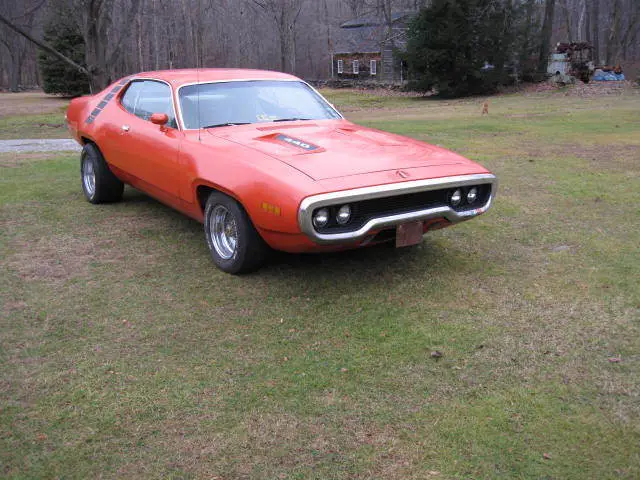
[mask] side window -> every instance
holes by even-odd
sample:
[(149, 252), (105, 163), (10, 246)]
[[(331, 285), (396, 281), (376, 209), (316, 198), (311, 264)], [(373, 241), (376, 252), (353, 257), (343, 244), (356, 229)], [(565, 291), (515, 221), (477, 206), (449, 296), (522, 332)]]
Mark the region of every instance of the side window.
[(135, 110), (144, 82), (140, 81), (134, 81), (127, 89), (121, 101), (124, 108), (131, 114), (135, 114)]
[(166, 84), (155, 81), (146, 81), (134, 81), (127, 90), (122, 99), (122, 104), (127, 111), (145, 120), (149, 120), (152, 114), (157, 113), (166, 113), (169, 119), (167, 126), (173, 128), (177, 128), (177, 124), (171, 94), (171, 88)]

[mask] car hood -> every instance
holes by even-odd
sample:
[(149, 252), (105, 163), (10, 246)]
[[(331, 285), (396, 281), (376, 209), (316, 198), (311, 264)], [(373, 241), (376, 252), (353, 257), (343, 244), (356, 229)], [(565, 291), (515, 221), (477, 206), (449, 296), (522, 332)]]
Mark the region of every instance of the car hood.
[[(206, 130), (210, 134), (261, 152), (277, 159), (300, 171), (315, 180), (320, 180), (394, 170), (404, 170), (422, 167), (470, 163), (467, 159), (445, 149), (392, 134), (359, 126), (343, 120), (339, 121), (298, 122), (262, 125), (241, 125)], [(404, 172), (398, 172), (402, 178)]]

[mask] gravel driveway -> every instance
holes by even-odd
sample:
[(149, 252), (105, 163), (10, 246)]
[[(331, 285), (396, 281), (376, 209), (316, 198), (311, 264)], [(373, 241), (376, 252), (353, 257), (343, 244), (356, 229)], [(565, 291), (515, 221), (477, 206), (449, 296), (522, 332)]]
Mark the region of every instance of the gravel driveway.
[(0, 153), (5, 153), (40, 152), (69, 151), (80, 151), (81, 147), (78, 143), (70, 139), (22, 139), (18, 140), (0, 140)]

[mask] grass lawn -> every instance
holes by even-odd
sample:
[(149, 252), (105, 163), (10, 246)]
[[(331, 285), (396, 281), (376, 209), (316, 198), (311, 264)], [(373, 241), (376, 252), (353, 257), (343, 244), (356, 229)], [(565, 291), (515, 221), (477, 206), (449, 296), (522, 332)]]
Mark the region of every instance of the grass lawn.
[(65, 124), (64, 114), (69, 100), (37, 91), (32, 92), (12, 93), (0, 93), (0, 140), (13, 139), (54, 138), (68, 138), (69, 134)]
[[(581, 99), (557, 93), (492, 97), (489, 116), (480, 116), (482, 100), (438, 101), (328, 91), (328, 96), (354, 121), (446, 146), (483, 163), (501, 179), (497, 202), (487, 216), (431, 234), (415, 249), (374, 248), (340, 254), (313, 256), (276, 255), (267, 267), (251, 276), (235, 277), (217, 271), (209, 260), (200, 225), (129, 188), (122, 203), (95, 207), (83, 200), (76, 154), (0, 154), (0, 477), (23, 478), (394, 479), (569, 479), (640, 478), (640, 94)], [(438, 361), (430, 355), (436, 349), (444, 354)]]

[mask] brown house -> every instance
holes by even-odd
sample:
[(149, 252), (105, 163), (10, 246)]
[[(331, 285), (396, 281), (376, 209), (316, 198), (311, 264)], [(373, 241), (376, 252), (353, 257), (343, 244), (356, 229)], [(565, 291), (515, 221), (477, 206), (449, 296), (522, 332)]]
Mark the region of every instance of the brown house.
[(392, 14), (392, 25), (390, 30), (383, 19), (375, 16), (362, 17), (343, 23), (340, 27), (334, 40), (331, 54), (332, 62), (332, 79), (348, 79), (392, 83), (403, 82), (406, 78), (406, 68), (397, 54), (406, 48), (406, 32), (408, 22), (414, 14), (410, 12)]

